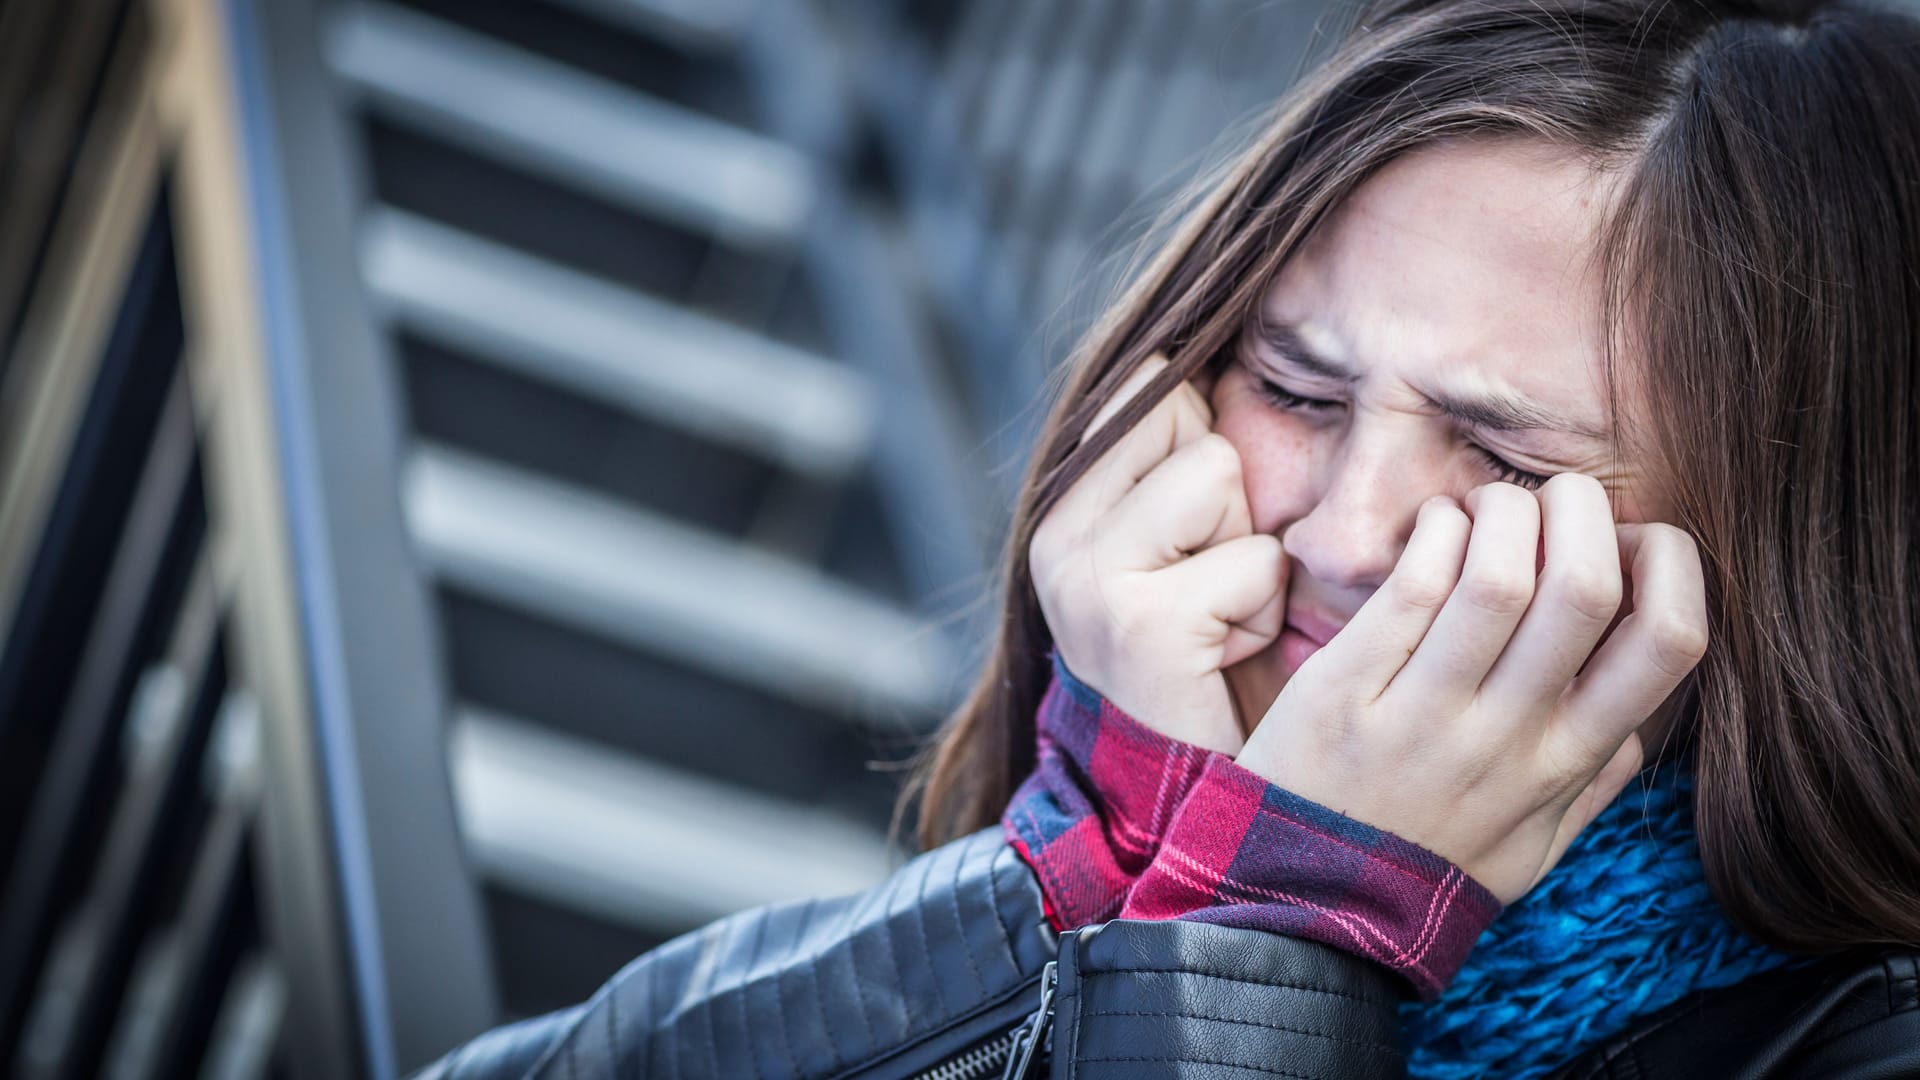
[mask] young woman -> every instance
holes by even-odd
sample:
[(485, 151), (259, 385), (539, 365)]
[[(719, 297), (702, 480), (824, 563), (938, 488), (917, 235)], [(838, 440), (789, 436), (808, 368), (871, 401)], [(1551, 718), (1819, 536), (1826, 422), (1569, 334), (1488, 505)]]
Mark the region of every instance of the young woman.
[(1920, 400), (1920, 23), (1850, 0), (1800, 6), (1733, 0), (1397, 0), (1366, 10), (1342, 50), (1297, 89), (1073, 358), (1033, 461), (1007, 550), (1001, 631), (975, 690), (944, 733), (920, 789), (924, 855), (867, 895), (743, 913), (640, 957), (585, 1005), (489, 1033), (430, 1068), (432, 1076), (1108, 1076), (1898, 1076), (1920, 1074)]

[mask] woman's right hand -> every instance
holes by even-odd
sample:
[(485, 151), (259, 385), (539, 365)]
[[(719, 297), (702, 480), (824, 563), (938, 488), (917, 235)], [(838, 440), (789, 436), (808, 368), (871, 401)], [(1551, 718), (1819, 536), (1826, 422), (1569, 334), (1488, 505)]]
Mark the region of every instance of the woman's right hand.
[[(1224, 436), (1211, 432), (1212, 412), (1199, 390), (1183, 381), (1076, 481), (1037, 526), (1028, 551), (1031, 578), (1056, 647), (1069, 670), (1124, 712), (1165, 735), (1229, 755), (1239, 752), (1245, 738), (1223, 671), (1272, 644), (1283, 624), (1288, 565), (1277, 536), (1253, 532), (1238, 452)], [(1090, 423), (1083, 442), (1168, 365), (1156, 354), (1141, 365)]]

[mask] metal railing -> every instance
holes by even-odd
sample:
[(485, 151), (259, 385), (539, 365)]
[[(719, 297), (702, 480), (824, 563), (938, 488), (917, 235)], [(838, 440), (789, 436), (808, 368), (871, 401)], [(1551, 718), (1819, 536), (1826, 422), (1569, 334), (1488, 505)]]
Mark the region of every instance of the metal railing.
[(860, 888), (901, 856), (884, 835), (895, 779), (866, 766), (914, 750), (964, 691), (989, 610), (979, 604), (1048, 373), (1119, 263), (1109, 257), (1219, 133), (1285, 85), (1320, 16), (1319, 4), (980, 2), (901, 7), (864, 0), (89, 0), (0, 6), (0, 125), (40, 110), (32, 151), (0, 172), (0, 637), (0, 1070), (22, 1075), (393, 1076), (500, 1019), (576, 1000), (643, 947), (741, 906)]

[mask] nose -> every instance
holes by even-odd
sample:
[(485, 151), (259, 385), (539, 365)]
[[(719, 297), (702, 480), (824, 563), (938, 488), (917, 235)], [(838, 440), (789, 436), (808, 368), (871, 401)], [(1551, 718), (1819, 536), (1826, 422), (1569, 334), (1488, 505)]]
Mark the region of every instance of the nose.
[(1325, 586), (1367, 594), (1380, 587), (1394, 567), (1410, 536), (1421, 502), (1446, 488), (1443, 480), (1404, 449), (1359, 447), (1350, 439), (1342, 452), (1326, 466), (1318, 498), (1309, 510), (1281, 530), (1283, 549), (1311, 577)]

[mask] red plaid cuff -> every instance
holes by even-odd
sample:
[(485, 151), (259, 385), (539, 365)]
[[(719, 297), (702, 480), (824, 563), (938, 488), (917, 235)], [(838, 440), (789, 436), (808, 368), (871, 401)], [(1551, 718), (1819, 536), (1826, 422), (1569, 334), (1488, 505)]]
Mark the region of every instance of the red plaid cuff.
[(1457, 867), (1430, 851), (1283, 790), (1224, 757), (1215, 754), (1182, 803), (1153, 860), (1126, 897), (1120, 916), (1147, 919), (1177, 918), (1257, 929), (1318, 941), (1375, 961), (1403, 975), (1424, 1000), (1436, 998), (1469, 954), (1477, 937), (1500, 911), (1498, 899)]
[(1039, 878), (1054, 927), (1062, 931), (1114, 918), (1130, 886), (1152, 859), (1170, 819), (1213, 752), (1161, 735), (1123, 712), (1073, 675), (1055, 652), (1054, 675), (1035, 718), (1039, 737), (1036, 771), (1015, 794), (1002, 818), (1005, 834)]

